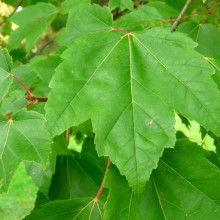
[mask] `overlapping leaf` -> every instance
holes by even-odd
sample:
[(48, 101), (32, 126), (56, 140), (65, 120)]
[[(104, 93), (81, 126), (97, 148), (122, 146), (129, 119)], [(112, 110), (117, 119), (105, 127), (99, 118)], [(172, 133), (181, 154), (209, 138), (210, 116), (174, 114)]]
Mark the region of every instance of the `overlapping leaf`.
[(31, 60), (31, 64), (30, 66), (33, 71), (37, 73), (37, 74), (41, 79), (44, 83), (49, 84), (49, 82), (51, 79), (55, 71), (54, 71), (55, 69), (61, 61), (60, 57), (55, 55), (54, 56), (50, 56), (48, 57), (44, 56), (40, 56), (36, 57), (35, 58)]
[[(67, 46), (71, 45), (72, 42), (78, 38), (89, 35), (91, 35), (105, 31), (107, 31), (111, 30), (112, 22), (112, 16), (110, 10), (106, 7), (101, 10), (99, 6), (95, 4), (91, 5), (86, 3), (79, 3), (81, 4), (76, 4), (76, 8), (75, 6), (69, 13), (71, 14), (69, 14), (66, 27), (57, 38), (58, 43), (62, 45)], [(80, 24), (78, 23), (82, 24), (84, 25), (78, 25)]]
[(112, 10), (116, 8), (120, 8), (118, 9), (123, 10), (127, 9), (132, 10), (134, 8), (133, 3), (133, 1), (131, 0), (110, 0), (108, 4), (108, 7)]
[[(141, 30), (148, 29), (152, 27), (160, 26), (162, 25), (161, 20), (165, 18), (165, 19), (171, 15), (176, 14), (175, 10), (171, 8), (165, 4), (161, 2), (152, 2), (135, 10), (130, 13), (126, 14), (118, 19), (113, 23), (114, 27), (119, 27), (124, 29), (128, 31), (136, 31)], [(164, 10), (165, 11), (167, 12), (165, 14)]]
[(22, 111), (15, 114), (12, 118), (8, 119), (4, 116), (0, 116), (0, 134), (1, 132), (0, 141), (0, 187), (1, 191), (6, 191), (9, 185), (12, 176), (18, 165), (22, 160), (33, 161), (45, 165), (49, 155), (50, 149), (50, 145), (51, 141), (47, 132), (43, 125), (44, 121), (43, 117), (39, 113)]
[(70, 156), (62, 156), (58, 159), (57, 163), (56, 172), (53, 177), (50, 189), (49, 197), (50, 195), (51, 200), (66, 199), (78, 198), (83, 197), (90, 197), (95, 196), (96, 192), (97, 192), (99, 187), (91, 177), (89, 173), (85, 170), (77, 160)]
[(90, 1), (92, 0), (73, 0), (75, 1), (70, 0), (66, 0), (62, 3), (61, 12), (63, 14), (65, 14), (70, 12), (71, 13), (75, 12), (76, 13), (79, 7), (83, 5), (84, 6), (88, 3), (92, 2)]
[(108, 32), (85, 37), (74, 42), (70, 48), (63, 54), (64, 62), (59, 66), (51, 84), (52, 89), (46, 109), (47, 113), (48, 127), (53, 135), (59, 134), (69, 127), (81, 123), (91, 117), (94, 130), (96, 134), (96, 142), (99, 155), (109, 155), (112, 161), (126, 177), (136, 192), (142, 192), (153, 169), (157, 167), (157, 163), (165, 147), (172, 147), (175, 141), (174, 118), (174, 110), (189, 118), (196, 120), (206, 128), (211, 130), (218, 135), (220, 134), (220, 95), (211, 77), (213, 69), (193, 48), (197, 45), (183, 34), (171, 33), (165, 29), (153, 28), (138, 34), (127, 32), (119, 27)]
[[(154, 213), (154, 217), (159, 211), (164, 217), (160, 219), (187, 219), (185, 218), (194, 219), (219, 219), (220, 213), (220, 187), (219, 183), (220, 181), (219, 168), (210, 162), (206, 157), (207, 153), (194, 144), (185, 141), (177, 143), (177, 149), (167, 151), (159, 164), (158, 169), (154, 172), (151, 183), (151, 189), (154, 189), (155, 197), (154, 203), (158, 210)], [(152, 209), (152, 201), (149, 201), (149, 209)]]
[(93, 198), (79, 198), (68, 200), (60, 200), (48, 203), (47, 204), (42, 206), (41, 209), (34, 211), (28, 216), (23, 219), (26, 220), (34, 220), (38, 219), (47, 220), (49, 219), (54, 220), (64, 219), (69, 220), (82, 220), (87, 219), (102, 220), (102, 204), (99, 202), (94, 201)]
[[(100, 199), (94, 199), (98, 191), (102, 181), (104, 175), (104, 171), (99, 167), (103, 162), (103, 158), (98, 158), (94, 150), (89, 150), (90, 146), (91, 147), (89, 142), (87, 140), (83, 145), (84, 151), (78, 156), (62, 156), (58, 157), (55, 174), (53, 176), (49, 192), (48, 197), (50, 201), (46, 204), (42, 206), (37, 210), (32, 212), (26, 219), (59, 219), (63, 217), (66, 219), (103, 219), (103, 204), (102, 200), (106, 198), (104, 190)], [(106, 165), (106, 161), (103, 167), (103, 169)], [(55, 202), (51, 202), (51, 200), (56, 200)]]
[(213, 78), (218, 85), (219, 89), (220, 87), (220, 48), (219, 39), (218, 37), (220, 33), (220, 30), (215, 26), (211, 24), (196, 25), (198, 24), (191, 22), (186, 22), (180, 27), (180, 31), (182, 31), (188, 34), (193, 39), (198, 43), (197, 50), (198, 51), (204, 55), (206, 60), (215, 68), (217, 74), (213, 75)]
[(110, 190), (107, 202), (104, 208), (104, 220), (116, 219), (119, 220), (131, 219), (135, 220), (144, 219), (142, 220), (155, 219), (161, 220), (170, 219), (219, 219), (220, 213), (220, 176), (218, 167), (213, 164), (206, 158), (208, 153), (195, 144), (185, 140), (182, 140), (177, 142), (175, 149), (166, 150), (165, 153), (161, 159), (158, 167), (153, 173), (145, 191), (139, 201), (139, 203), (131, 188), (129, 188), (126, 181), (113, 166), (108, 173), (105, 186)]
[(37, 40), (46, 29), (47, 27), (53, 20), (56, 17), (57, 11), (56, 7), (51, 4), (47, 3), (39, 3), (36, 5), (34, 5), (27, 7), (20, 12), (15, 14), (11, 17), (11, 21), (19, 25), (19, 28), (14, 31), (10, 36), (9, 45), (7, 46), (11, 49), (18, 47), (22, 40), (26, 38), (26, 49), (29, 53), (30, 50), (36, 42)]
[[(55, 172), (57, 155), (66, 155), (70, 154), (66, 147), (65, 139), (64, 139), (63, 135), (59, 136), (54, 139), (53, 138), (52, 151), (46, 164), (46, 168), (42, 167), (40, 164), (33, 162), (25, 162), (25, 164), (27, 172), (32, 178), (35, 183), (38, 187), (40, 192), (46, 197), (48, 197), (48, 194), (51, 183), (51, 180), (54, 173)], [(61, 184), (62, 186), (65, 184)]]
[(0, 52), (0, 67), (5, 70), (9, 72), (11, 71), (13, 64), (12, 57), (11, 57), (6, 49), (1, 49)]

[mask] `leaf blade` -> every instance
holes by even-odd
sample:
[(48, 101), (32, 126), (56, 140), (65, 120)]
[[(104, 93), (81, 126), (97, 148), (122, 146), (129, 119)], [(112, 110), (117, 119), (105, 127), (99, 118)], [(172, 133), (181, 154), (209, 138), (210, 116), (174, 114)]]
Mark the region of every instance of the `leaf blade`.
[[(12, 118), (8, 120), (4, 117), (1, 118), (0, 123), (1, 136), (0, 141), (1, 145), (0, 158), (1, 164), (0, 169), (1, 187), (1, 191), (6, 191), (9, 185), (11, 178), (19, 163), (24, 160), (35, 161), (43, 166), (44, 166), (48, 158), (50, 149), (49, 149), (51, 141), (49, 136), (47, 132), (42, 125), (44, 121), (42, 116), (39, 113), (22, 111), (15, 114)], [(9, 160), (12, 156), (15, 160)]]

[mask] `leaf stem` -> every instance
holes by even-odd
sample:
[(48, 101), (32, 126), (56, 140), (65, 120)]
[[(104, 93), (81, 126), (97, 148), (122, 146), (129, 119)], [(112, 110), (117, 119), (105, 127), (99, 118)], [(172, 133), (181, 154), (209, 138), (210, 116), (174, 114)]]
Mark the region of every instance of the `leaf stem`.
[(111, 161), (109, 157), (108, 159), (105, 172), (102, 182), (96, 195), (94, 199), (94, 201), (98, 201), (99, 198), (103, 190), (104, 186), (104, 182), (106, 175), (108, 171), (109, 165), (110, 167)]
[(171, 32), (175, 31), (181, 20), (184, 15), (184, 14), (188, 8), (192, 0), (187, 0), (187, 1), (184, 6), (182, 10), (176, 20), (173, 24), (172, 27)]
[(119, 28), (112, 28), (112, 31), (117, 31), (122, 32), (128, 34), (129, 32), (123, 29)]
[(26, 91), (30, 96), (32, 96), (32, 92), (31, 91), (20, 78), (13, 74), (12, 75), (14, 79), (16, 79), (19, 83)]

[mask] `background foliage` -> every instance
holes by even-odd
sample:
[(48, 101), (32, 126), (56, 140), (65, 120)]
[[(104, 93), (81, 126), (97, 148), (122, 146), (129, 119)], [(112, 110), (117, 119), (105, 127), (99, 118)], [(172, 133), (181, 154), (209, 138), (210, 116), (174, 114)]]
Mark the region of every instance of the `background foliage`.
[[(115, 220), (134, 219), (215, 219), (220, 219), (220, 143), (219, 139), (220, 131), (220, 45), (219, 41), (220, 31), (220, 2), (213, 0), (206, 1), (136, 0), (62, 0), (26, 0), (5, 0), (0, 2), (1, 15), (0, 20), (0, 173), (1, 208), (2, 219), (95, 219)], [(26, 207), (15, 211), (6, 205), (8, 200), (14, 208), (19, 204), (30, 204)]]

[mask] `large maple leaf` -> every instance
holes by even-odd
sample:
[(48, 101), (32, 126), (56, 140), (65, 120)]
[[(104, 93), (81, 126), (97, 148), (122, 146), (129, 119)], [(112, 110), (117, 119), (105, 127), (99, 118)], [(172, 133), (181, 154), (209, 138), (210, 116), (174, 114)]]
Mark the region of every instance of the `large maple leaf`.
[(51, 82), (52, 90), (46, 107), (48, 127), (53, 135), (59, 134), (69, 127), (81, 123), (91, 117), (96, 137), (97, 150), (99, 154), (109, 156), (112, 161), (126, 177), (130, 185), (138, 193), (143, 191), (153, 169), (157, 167), (158, 161), (165, 147), (173, 147), (175, 142), (174, 117), (174, 111), (180, 113), (186, 117), (197, 121), (207, 129), (218, 135), (220, 134), (220, 119), (218, 114), (220, 110), (220, 95), (211, 77), (214, 69), (205, 61), (201, 55), (193, 50), (197, 44), (183, 34), (170, 32), (166, 29), (154, 28), (137, 33), (109, 27), (108, 32), (94, 34), (75, 40), (71, 47), (66, 50), (63, 55), (64, 61), (58, 68)]

